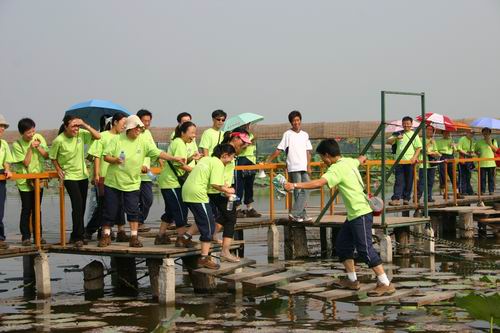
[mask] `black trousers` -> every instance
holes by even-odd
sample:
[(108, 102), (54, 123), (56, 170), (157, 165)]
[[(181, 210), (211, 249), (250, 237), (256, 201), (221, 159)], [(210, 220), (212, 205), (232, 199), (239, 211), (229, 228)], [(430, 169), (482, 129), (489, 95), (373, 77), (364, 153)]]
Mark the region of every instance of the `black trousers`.
[(84, 236), (84, 218), (86, 206), (87, 193), (88, 189), (88, 179), (81, 180), (64, 180), (64, 184), (69, 196), (71, 201), (72, 211), (72, 218), (73, 226), (71, 236), (71, 240), (74, 241), (83, 240)]
[(227, 197), (220, 194), (221, 193), (209, 194), (210, 205), (211, 205), (215, 218), (215, 222), (223, 226), (223, 238), (233, 238), (236, 221), (236, 203), (234, 203), (232, 210), (227, 210), (227, 205), (228, 201)]
[[(246, 205), (250, 204), (254, 202), (254, 194), (253, 189), (256, 173), (255, 171), (238, 170), (236, 173), (236, 193), (239, 199), (236, 205), (240, 205), (242, 201)], [(237, 165), (253, 165), (255, 164), (246, 157), (238, 157), (237, 161)]]
[[(20, 216), (20, 230), (22, 237), (22, 241), (31, 239), (30, 222), (31, 220), (31, 229), (33, 232), (33, 239), (35, 235), (35, 216), (34, 218), (35, 210), (35, 191), (19, 191), (21, 199), (22, 206)], [(43, 194), (43, 189), (40, 189), (40, 203), (41, 205)], [(42, 226), (41, 213), (40, 216), (40, 234), (42, 231)]]

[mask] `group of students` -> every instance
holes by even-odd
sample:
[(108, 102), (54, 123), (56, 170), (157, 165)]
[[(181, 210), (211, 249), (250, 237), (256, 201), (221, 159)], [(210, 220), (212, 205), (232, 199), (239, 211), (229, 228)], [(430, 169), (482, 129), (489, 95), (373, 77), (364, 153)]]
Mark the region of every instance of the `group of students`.
[[(442, 131), (442, 138), (435, 138), (436, 128), (428, 124), (426, 127), (427, 171), (428, 186), (427, 190), (429, 202), (434, 202), (433, 193), (433, 187), (437, 169), (439, 173), (440, 190), (445, 190), (447, 175), (451, 183), (453, 179), (453, 163), (444, 161), (452, 160), (458, 157), (462, 159), (477, 157), (482, 158), (494, 158), (499, 146), (497, 141), (491, 136), (492, 132), (490, 128), (483, 128), (481, 132), (484, 138), (478, 140), (474, 139), (474, 130), (470, 129), (455, 143), (451, 136), (449, 131)], [(417, 188), (417, 200), (420, 200), (424, 191), (424, 170), (421, 138), (416, 136), (400, 159), (410, 163), (398, 164), (395, 169), (395, 176), (394, 193), (388, 205), (399, 206), (403, 198), (403, 204), (407, 205), (411, 200), (415, 163), (419, 162), (419, 168)], [(386, 142), (396, 147), (394, 151), (396, 157), (400, 156), (404, 149), (411, 140), (414, 134), (413, 129), (413, 119), (407, 116), (402, 119), (403, 131), (393, 133)], [(475, 166), (475, 162), (460, 162), (457, 167), (458, 175), (457, 197), (462, 198), (466, 195), (475, 195), (471, 183), (471, 173)], [(488, 192), (491, 196), (495, 190), (495, 180), (496, 162), (493, 160), (479, 161), (480, 173), (479, 178), (482, 196)]]

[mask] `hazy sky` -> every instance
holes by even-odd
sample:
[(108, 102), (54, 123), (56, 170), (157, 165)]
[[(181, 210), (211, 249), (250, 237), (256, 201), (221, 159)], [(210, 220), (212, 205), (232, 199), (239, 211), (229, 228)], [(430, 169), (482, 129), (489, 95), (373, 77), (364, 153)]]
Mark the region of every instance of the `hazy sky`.
[[(174, 126), (176, 114), (183, 111), (191, 112), (199, 125), (209, 124), (211, 110), (222, 108), (230, 114), (253, 112), (264, 115), (267, 123), (286, 122), (286, 115), (293, 109), (302, 110), (305, 122), (359, 120), (375, 120), (379, 118), (380, 90), (426, 91), (428, 110), (458, 117), (500, 116), (500, 0), (425, 0), (415, 1), (393, 0), (296, 1), (288, 0), (167, 1), (45, 0), (0, 0), (0, 112), (14, 125), (23, 116), (31, 116), (41, 128), (56, 128), (65, 110), (72, 104), (92, 98), (109, 99), (135, 112), (138, 108), (148, 108), (155, 114), (153, 126)], [(399, 118), (404, 114), (417, 114), (419, 107), (417, 98), (392, 97), (389, 102), (388, 118)]]

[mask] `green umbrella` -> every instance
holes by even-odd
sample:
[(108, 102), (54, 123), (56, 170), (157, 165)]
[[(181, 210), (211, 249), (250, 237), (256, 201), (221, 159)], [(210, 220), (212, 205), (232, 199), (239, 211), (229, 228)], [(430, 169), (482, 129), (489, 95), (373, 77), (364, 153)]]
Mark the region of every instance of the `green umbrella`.
[(224, 125), (221, 130), (224, 131), (230, 131), (243, 125), (256, 123), (263, 120), (265, 118), (262, 116), (257, 114), (251, 113), (244, 113), (231, 117), (226, 120)]

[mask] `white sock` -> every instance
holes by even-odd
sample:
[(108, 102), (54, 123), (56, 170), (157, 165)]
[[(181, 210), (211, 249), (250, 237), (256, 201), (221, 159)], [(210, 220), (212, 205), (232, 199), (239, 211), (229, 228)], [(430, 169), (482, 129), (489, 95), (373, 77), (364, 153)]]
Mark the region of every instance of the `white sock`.
[(131, 230), (131, 236), (137, 236), (138, 235), (138, 231), (136, 230)]
[(383, 274), (377, 276), (378, 281), (382, 284), (386, 285), (387, 287), (390, 283), (390, 282), (386, 274), (387, 273), (383, 273)]
[(357, 280), (357, 277), (356, 272), (347, 272), (348, 279), (353, 282)]
[(105, 235), (109, 236), (111, 233), (111, 229), (104, 229), (104, 235)]

